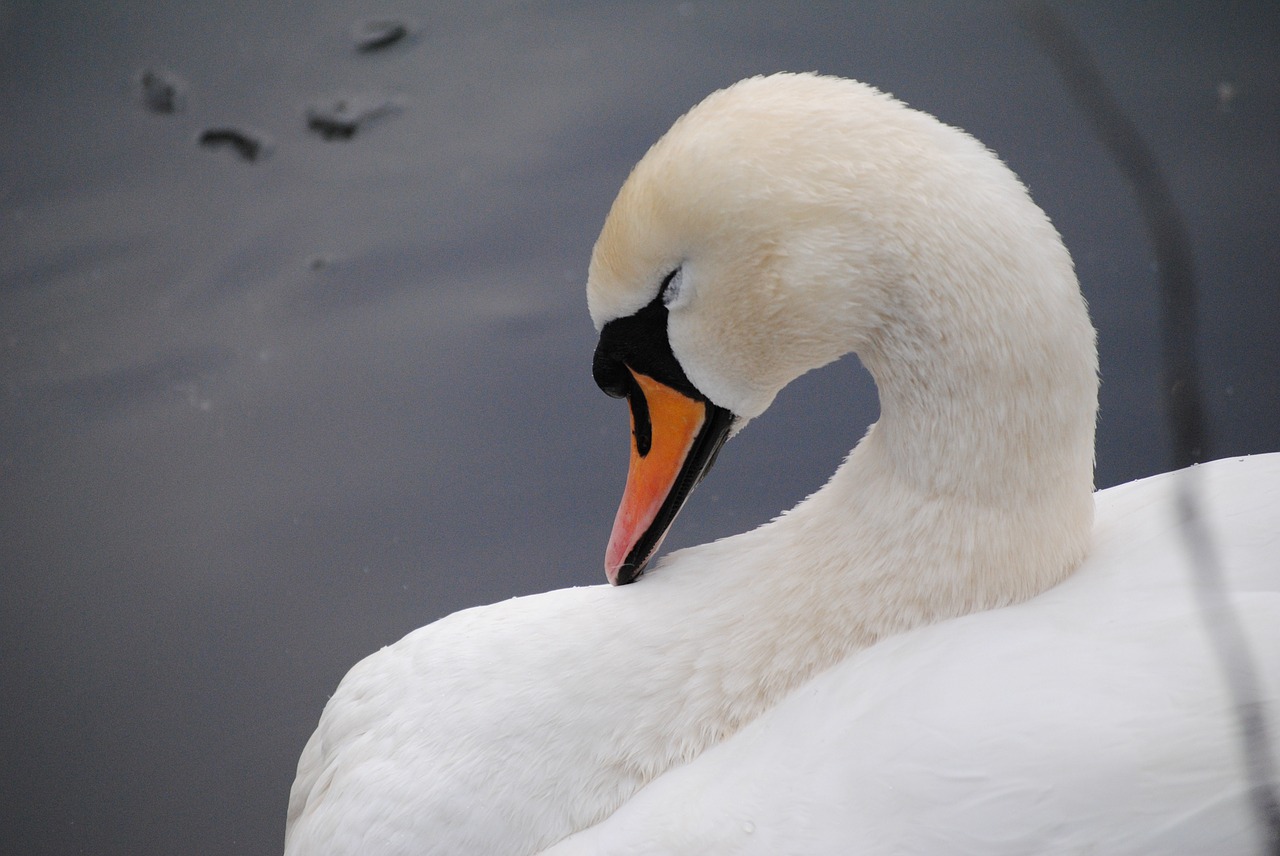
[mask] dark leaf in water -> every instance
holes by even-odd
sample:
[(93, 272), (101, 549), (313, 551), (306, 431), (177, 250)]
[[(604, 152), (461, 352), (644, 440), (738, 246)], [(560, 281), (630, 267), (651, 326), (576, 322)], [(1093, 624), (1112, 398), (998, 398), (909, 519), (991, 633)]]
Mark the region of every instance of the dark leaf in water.
[(349, 120), (344, 120), (325, 115), (316, 115), (308, 114), (307, 127), (317, 133), (327, 141), (342, 141), (352, 139), (359, 127), (357, 122)]
[(269, 150), (268, 140), (263, 136), (251, 131), (225, 127), (208, 128), (201, 133), (198, 139), (199, 144), (207, 148), (230, 148), (242, 161), (253, 162), (265, 157)]
[(340, 96), (329, 101), (309, 104), (305, 110), (307, 127), (328, 141), (349, 141), (363, 127), (379, 117), (399, 111), (400, 105), (396, 99), (379, 95)]
[(411, 28), (407, 22), (393, 19), (369, 19), (358, 22), (354, 30), (354, 36), (357, 51), (367, 53), (378, 51), (399, 43), (410, 34)]
[(143, 69), (137, 78), (143, 105), (150, 112), (160, 114), (171, 114), (182, 111), (184, 105), (186, 84), (172, 73), (162, 69)]

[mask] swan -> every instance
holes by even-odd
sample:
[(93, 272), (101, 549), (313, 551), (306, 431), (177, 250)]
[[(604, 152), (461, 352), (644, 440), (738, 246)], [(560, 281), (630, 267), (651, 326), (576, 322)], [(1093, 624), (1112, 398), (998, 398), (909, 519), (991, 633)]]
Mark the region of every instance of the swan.
[[(809, 73), (749, 78), (710, 96), (674, 124), (637, 164), (612, 206), (590, 259), (587, 305), (600, 336), (592, 370), (599, 386), (629, 402), (631, 445), (627, 482), (605, 553), (606, 585), (559, 590), (454, 613), (358, 662), (338, 686), (300, 757), (286, 822), (286, 854), (627, 853), (1245, 853), (1258, 846), (1230, 695), (1212, 656), (1168, 499), (1178, 478), (1196, 476), (1206, 519), (1219, 539), (1226, 595), (1256, 659), (1263, 714), (1275, 732), (1280, 698), (1280, 454), (1220, 462), (1100, 492), (1092, 490), (1097, 378), (1095, 337), (1067, 250), (1017, 178), (975, 139), (858, 82)], [(790, 511), (754, 531), (673, 553), (646, 570), (676, 515), (727, 439), (765, 409), (791, 379), (854, 351), (877, 382), (881, 415), (825, 485)]]

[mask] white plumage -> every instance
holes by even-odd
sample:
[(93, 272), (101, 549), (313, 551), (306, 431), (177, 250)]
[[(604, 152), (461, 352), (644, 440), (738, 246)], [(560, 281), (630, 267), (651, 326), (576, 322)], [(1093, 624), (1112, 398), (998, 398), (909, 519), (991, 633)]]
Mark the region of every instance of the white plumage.
[[(774, 522), (746, 534), (672, 554), (637, 585), (563, 590), (465, 611), (421, 629), (359, 663), (340, 684), (302, 756), (288, 811), (287, 854), (539, 853), (732, 853), (1250, 853), (1260, 840), (1251, 824), (1236, 719), (1198, 610), (1169, 495), (1176, 473), (1100, 493), (1093, 525), (1092, 462), (1097, 379), (1094, 337), (1067, 254), (1051, 225), (1010, 172), (975, 140), (858, 83), (804, 74), (747, 80), (702, 102), (649, 151), (622, 189), (594, 250), (587, 295), (598, 328), (637, 315), (679, 269), (679, 287), (659, 332), (692, 388), (745, 424), (797, 375), (854, 350), (878, 382), (882, 416), (824, 488)], [(1203, 501), (1223, 555), (1230, 600), (1257, 657), (1267, 722), (1280, 731), (1280, 455), (1200, 467)]]
[(603, 823), (547, 851), (547, 856), (583, 854), (965, 854), (1005, 856), (1024, 854), (1262, 854), (1264, 841), (1249, 800), (1237, 714), (1207, 631), (1173, 498), (1177, 479), (1193, 475), (1208, 525), (1216, 538), (1234, 618), (1244, 625), (1269, 711), (1271, 735), (1280, 727), (1280, 588), (1276, 581), (1280, 538), (1280, 454), (1218, 462), (1109, 489), (1098, 494), (1095, 542), (1090, 557), (1068, 581), (1027, 603), (947, 621), (886, 639), (823, 673), (727, 741), (652, 783)]

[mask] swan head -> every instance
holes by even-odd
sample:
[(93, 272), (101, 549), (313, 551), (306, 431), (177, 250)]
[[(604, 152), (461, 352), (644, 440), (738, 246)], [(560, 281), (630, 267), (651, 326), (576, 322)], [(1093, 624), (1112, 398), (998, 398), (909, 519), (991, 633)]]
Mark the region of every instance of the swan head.
[[(633, 442), (628, 480), (606, 555), (606, 575), (615, 585), (638, 578), (694, 485), (704, 476), (725, 440), (768, 407), (781, 388), (802, 374), (855, 351), (876, 379), (881, 396), (882, 422), (899, 414), (904, 425), (923, 410), (936, 423), (922, 430), (963, 432), (964, 427), (944, 413), (949, 398), (981, 397), (965, 375), (989, 374), (985, 387), (1032, 378), (1027, 391), (1037, 395), (1077, 386), (1067, 405), (1085, 412), (1090, 486), (1096, 381), (1093, 335), (1065, 248), (1015, 176), (976, 140), (859, 82), (810, 74), (780, 74), (746, 80), (713, 94), (676, 122), (636, 165), (611, 207), (591, 257), (587, 289), (590, 313), (600, 336), (592, 370), (601, 389), (630, 402)], [(1077, 365), (1056, 376), (1052, 361), (1073, 350), (1082, 353)]]

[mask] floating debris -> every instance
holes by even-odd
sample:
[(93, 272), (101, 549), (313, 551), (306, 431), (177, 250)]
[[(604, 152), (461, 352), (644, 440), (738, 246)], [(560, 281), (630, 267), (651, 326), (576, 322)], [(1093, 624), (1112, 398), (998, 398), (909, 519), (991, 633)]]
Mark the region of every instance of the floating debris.
[(184, 108), (186, 86), (185, 82), (169, 71), (162, 69), (144, 69), (136, 76), (143, 105), (149, 112), (167, 115), (179, 112)]
[(395, 19), (366, 19), (357, 23), (353, 31), (357, 52), (368, 53), (379, 51), (401, 42), (409, 36), (413, 29), (409, 22)]
[(327, 102), (308, 104), (305, 110), (307, 127), (328, 141), (347, 141), (353, 138), (358, 130), (378, 118), (398, 112), (402, 107), (400, 99), (377, 95), (357, 95), (340, 97)]
[(243, 161), (254, 162), (266, 156), (270, 151), (270, 141), (265, 135), (246, 130), (228, 127), (217, 127), (204, 130), (198, 138), (199, 145), (210, 149), (229, 148)]

